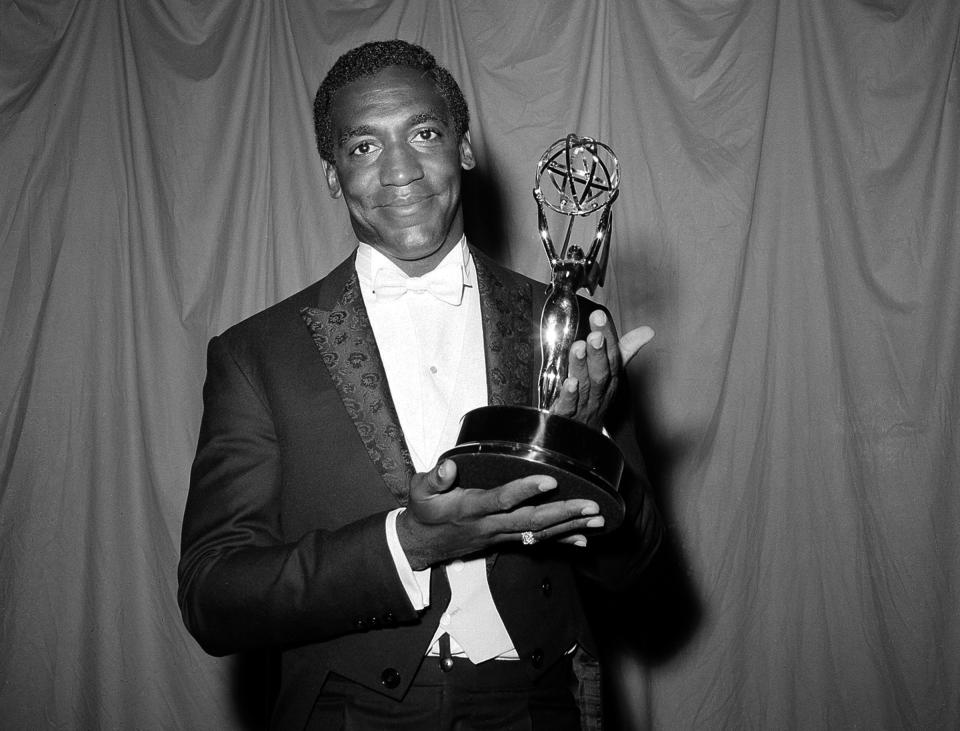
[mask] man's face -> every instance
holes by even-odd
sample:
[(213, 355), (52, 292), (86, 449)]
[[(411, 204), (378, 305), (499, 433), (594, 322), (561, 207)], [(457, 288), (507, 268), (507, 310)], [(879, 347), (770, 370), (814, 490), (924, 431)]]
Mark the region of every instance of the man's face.
[(331, 109), (334, 143), (334, 164), (322, 162), (332, 197), (344, 197), (356, 236), (395, 261), (408, 274), (417, 275), (433, 269), (462, 236), (463, 227), (460, 197), (460, 172), (475, 165), (468, 134), (458, 140), (445, 102), (430, 79), (414, 69), (390, 66), (374, 75), (352, 82), (335, 93)]

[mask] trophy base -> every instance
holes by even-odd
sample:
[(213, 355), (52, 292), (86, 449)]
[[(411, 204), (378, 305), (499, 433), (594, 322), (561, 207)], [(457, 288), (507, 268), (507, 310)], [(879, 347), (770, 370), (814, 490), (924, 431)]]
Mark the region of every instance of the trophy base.
[(541, 497), (540, 502), (579, 498), (594, 500), (598, 505), (606, 524), (595, 533), (610, 532), (622, 523), (625, 511), (624, 503), (617, 490), (623, 469), (623, 457), (615, 443), (601, 433), (576, 421), (531, 407), (503, 406), (486, 406), (468, 412), (464, 417), (457, 445), (443, 454), (440, 459), (452, 459), (457, 465), (460, 485), (467, 488), (490, 489), (529, 475), (548, 475), (557, 479), (558, 487)]

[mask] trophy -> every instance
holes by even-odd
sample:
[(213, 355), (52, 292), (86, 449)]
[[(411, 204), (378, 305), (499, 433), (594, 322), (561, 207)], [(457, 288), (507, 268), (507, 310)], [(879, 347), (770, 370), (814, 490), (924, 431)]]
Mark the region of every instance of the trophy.
[[(555, 477), (559, 487), (541, 499), (589, 498), (597, 502), (605, 519), (604, 532), (612, 530), (622, 522), (625, 508), (617, 489), (623, 469), (623, 457), (617, 445), (604, 434), (577, 421), (548, 412), (560, 393), (567, 374), (570, 347), (576, 338), (580, 319), (577, 292), (584, 287), (592, 294), (603, 283), (608, 256), (612, 206), (619, 193), (619, 162), (610, 147), (591, 138), (570, 134), (552, 144), (538, 161), (533, 195), (537, 203), (539, 235), (553, 273), (541, 319), (542, 366), (538, 386), (538, 406), (484, 406), (468, 412), (463, 419), (456, 446), (441, 456), (456, 461), (461, 485), (470, 488), (491, 488), (527, 475), (544, 474)], [(571, 241), (575, 226), (582, 230), (589, 216), (600, 213), (587, 250)], [(567, 223), (559, 256), (549, 230), (547, 209)]]

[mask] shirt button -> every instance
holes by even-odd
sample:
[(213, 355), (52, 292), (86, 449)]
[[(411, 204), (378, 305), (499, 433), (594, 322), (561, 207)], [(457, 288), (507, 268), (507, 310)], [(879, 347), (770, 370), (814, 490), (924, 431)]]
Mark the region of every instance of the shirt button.
[(457, 559), (457, 560), (452, 561), (450, 565), (452, 569), (456, 572), (463, 572), (464, 564), (462, 560)]
[(380, 682), (384, 686), (391, 689), (396, 688), (400, 682), (400, 674), (395, 668), (386, 668), (381, 674)]
[(437, 366), (433, 365), (431, 365), (429, 369), (432, 374), (437, 374), (438, 370)]

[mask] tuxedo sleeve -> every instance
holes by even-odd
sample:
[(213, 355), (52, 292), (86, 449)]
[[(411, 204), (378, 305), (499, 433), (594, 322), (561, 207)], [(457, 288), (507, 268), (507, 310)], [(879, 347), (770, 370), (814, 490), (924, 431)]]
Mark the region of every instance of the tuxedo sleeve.
[[(212, 339), (208, 349), (207, 376), (203, 393), (203, 414), (183, 522), (178, 599), (186, 626), (208, 653), (220, 655), (252, 648), (285, 646), (321, 641), (369, 628), (371, 617), (388, 627), (418, 619), (395, 570), (385, 533), (386, 510), (330, 531), (312, 530), (291, 541), (284, 540), (280, 517), (283, 481), (278, 433), (268, 399), (254, 367), (243, 366), (223, 337)], [(342, 490), (359, 489), (357, 485), (343, 485)]]
[(590, 538), (588, 548), (577, 563), (578, 572), (583, 576), (611, 591), (625, 590), (637, 584), (643, 572), (662, 541), (663, 529), (661, 517), (653, 499), (636, 436), (626, 384), (622, 384), (616, 402), (607, 414), (605, 427), (620, 448), (624, 458), (624, 469), (619, 491), (625, 503), (625, 516), (621, 526), (608, 534)]

